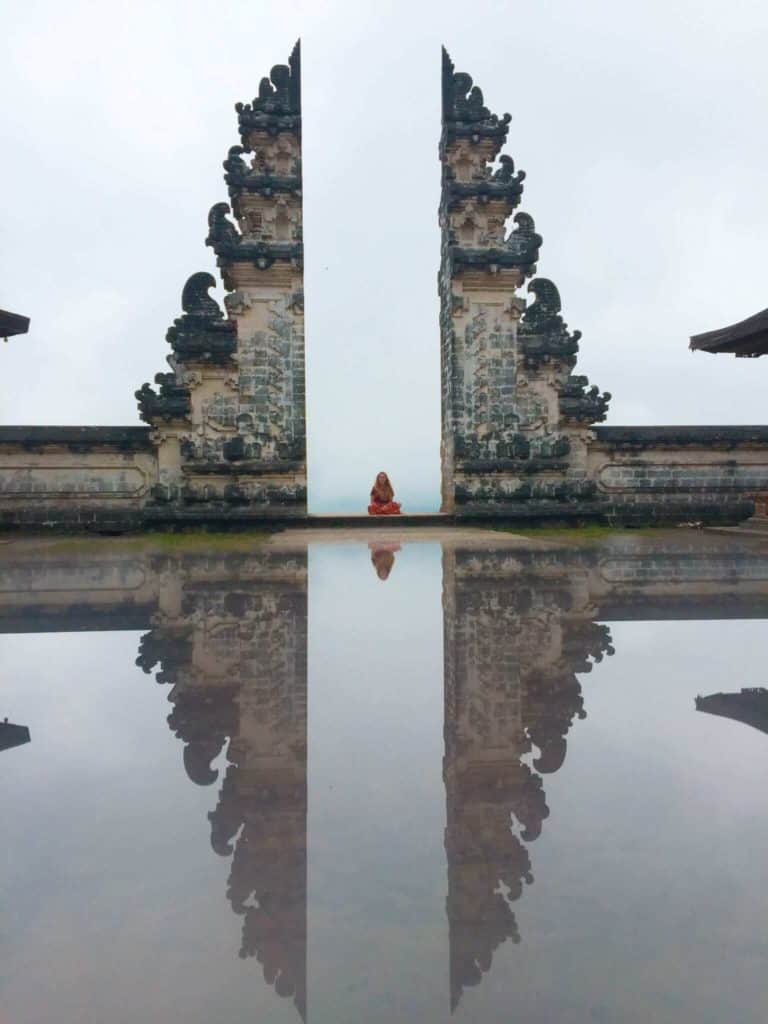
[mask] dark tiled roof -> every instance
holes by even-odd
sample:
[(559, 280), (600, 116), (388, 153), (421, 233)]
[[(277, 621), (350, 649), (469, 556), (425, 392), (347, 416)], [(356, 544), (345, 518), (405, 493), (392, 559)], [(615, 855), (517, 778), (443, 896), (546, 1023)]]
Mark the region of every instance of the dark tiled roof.
[(10, 749), (30, 742), (30, 733), (28, 728), (10, 723), (6, 720), (0, 723), (0, 751)]
[(5, 338), (16, 335), (27, 333), (30, 321), (28, 317), (13, 313), (0, 309), (0, 338)]
[(768, 734), (768, 691), (763, 688), (751, 688), (732, 693), (718, 693), (707, 696), (698, 696), (695, 701), (696, 709), (707, 713), (724, 717), (749, 725)]
[(692, 336), (689, 347), (694, 350), (700, 350), (712, 353), (731, 353), (738, 356), (755, 357), (768, 353), (768, 308), (736, 324), (713, 331)]

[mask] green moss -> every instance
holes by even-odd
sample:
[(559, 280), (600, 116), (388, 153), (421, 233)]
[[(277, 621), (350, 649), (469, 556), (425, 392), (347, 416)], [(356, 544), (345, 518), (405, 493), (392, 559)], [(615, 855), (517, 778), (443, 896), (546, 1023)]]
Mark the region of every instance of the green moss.
[(493, 531), (520, 535), (533, 539), (578, 545), (584, 545), (601, 541), (611, 537), (619, 536), (625, 536), (657, 529), (651, 526), (624, 528), (591, 523), (576, 525), (568, 527), (533, 526), (521, 527), (492, 527)]
[(20, 537), (18, 542), (10, 541), (5, 550), (9, 552), (14, 548), (32, 546), (47, 553), (62, 554), (90, 553), (100, 549), (118, 552), (135, 550), (172, 551), (184, 552), (201, 550), (224, 551), (249, 551), (265, 542), (271, 535), (265, 532), (255, 530), (234, 532), (224, 531), (185, 531), (181, 532), (159, 531), (132, 535), (110, 536), (77, 536), (53, 538)]

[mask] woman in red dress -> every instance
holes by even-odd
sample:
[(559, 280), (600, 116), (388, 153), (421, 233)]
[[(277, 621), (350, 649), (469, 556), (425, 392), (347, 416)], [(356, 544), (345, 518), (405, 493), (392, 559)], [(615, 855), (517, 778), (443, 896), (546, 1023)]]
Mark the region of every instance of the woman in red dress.
[(370, 494), (371, 502), (368, 507), (368, 514), (373, 515), (391, 515), (400, 514), (401, 505), (393, 500), (394, 494), (392, 486), (386, 473), (380, 472), (377, 476)]

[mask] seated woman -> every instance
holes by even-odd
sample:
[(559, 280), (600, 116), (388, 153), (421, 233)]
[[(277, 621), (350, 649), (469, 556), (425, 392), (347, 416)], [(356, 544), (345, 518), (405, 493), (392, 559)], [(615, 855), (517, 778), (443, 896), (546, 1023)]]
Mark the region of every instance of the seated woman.
[(386, 473), (380, 472), (377, 476), (370, 494), (371, 502), (368, 507), (368, 514), (373, 515), (389, 515), (400, 514), (401, 505), (393, 500), (394, 494), (392, 486)]

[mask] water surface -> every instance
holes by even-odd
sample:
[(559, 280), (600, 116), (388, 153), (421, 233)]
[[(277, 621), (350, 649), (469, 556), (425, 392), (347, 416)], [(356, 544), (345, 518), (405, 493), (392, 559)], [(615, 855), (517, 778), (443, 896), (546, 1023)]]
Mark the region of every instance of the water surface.
[(31, 742), (0, 751), (0, 791), (5, 819), (0, 854), (0, 1021), (81, 1022), (385, 1022), (685, 1022), (763, 1022), (767, 852), (768, 696), (750, 691), (767, 685), (768, 549), (724, 536), (650, 531), (588, 543), (441, 544), (365, 536), (360, 542), (230, 551), (218, 547), (170, 550), (118, 544), (33, 551), (11, 544), (0, 549), (0, 624), (3, 673), (1, 717), (30, 728)]

